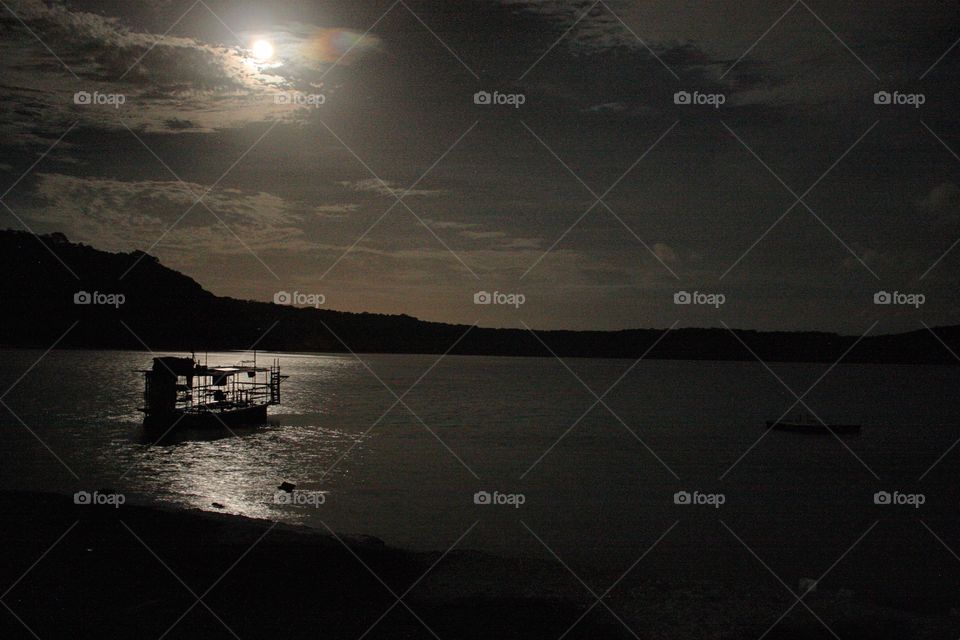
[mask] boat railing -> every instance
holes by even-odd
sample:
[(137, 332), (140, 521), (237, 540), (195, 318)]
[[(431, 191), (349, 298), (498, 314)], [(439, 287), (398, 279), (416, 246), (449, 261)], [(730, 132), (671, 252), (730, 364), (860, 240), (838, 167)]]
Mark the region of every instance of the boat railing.
[[(270, 367), (258, 367), (241, 364), (237, 366), (207, 367), (195, 362), (192, 369), (176, 371), (168, 367), (155, 366), (153, 370), (144, 371), (144, 389), (145, 411), (183, 411), (194, 412), (216, 410), (220, 411), (251, 406), (278, 404), (280, 400), (280, 382), (287, 377), (280, 374), (279, 359), (275, 359)], [(166, 401), (161, 403), (165, 408), (157, 409), (157, 403), (151, 400), (157, 395), (154, 391), (164, 394), (169, 393)]]

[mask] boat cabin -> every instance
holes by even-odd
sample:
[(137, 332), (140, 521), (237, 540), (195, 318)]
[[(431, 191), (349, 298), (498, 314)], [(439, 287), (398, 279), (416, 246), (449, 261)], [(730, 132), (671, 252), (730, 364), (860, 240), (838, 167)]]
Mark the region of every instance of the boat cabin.
[(259, 423), (266, 420), (268, 406), (280, 403), (280, 383), (287, 377), (280, 374), (279, 360), (275, 359), (269, 367), (257, 367), (255, 361), (242, 361), (239, 365), (212, 366), (202, 365), (193, 358), (167, 356), (153, 358), (153, 368), (141, 371), (144, 377), (144, 424), (150, 426), (224, 426)]

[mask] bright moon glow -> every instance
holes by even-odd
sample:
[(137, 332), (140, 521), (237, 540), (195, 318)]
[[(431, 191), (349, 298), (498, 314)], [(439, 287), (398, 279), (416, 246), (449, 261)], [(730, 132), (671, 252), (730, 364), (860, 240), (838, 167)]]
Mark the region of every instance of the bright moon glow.
[(270, 60), (274, 53), (274, 49), (271, 43), (265, 40), (258, 40), (252, 44), (252, 52), (255, 58), (262, 61)]

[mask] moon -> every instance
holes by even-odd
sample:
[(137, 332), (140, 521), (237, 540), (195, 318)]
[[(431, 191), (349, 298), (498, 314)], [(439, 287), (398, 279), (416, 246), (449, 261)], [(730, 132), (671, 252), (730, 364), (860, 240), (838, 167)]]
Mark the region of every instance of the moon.
[(273, 57), (274, 53), (274, 47), (269, 41), (261, 39), (254, 42), (252, 46), (252, 53), (255, 58), (260, 61), (266, 61)]

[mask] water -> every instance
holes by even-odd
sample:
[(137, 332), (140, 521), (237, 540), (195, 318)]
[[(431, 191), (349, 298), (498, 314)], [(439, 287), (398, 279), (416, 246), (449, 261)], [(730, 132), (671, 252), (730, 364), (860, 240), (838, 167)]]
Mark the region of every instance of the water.
[[(675, 522), (681, 521), (643, 561), (644, 573), (700, 579), (737, 574), (768, 585), (773, 579), (753, 553), (793, 587), (798, 577), (818, 577), (874, 523), (880, 522), (829, 574), (837, 583), (881, 592), (888, 581), (923, 592), (960, 585), (960, 564), (943, 544), (960, 551), (956, 474), (960, 445), (934, 464), (960, 437), (956, 368), (840, 365), (823, 378), (804, 399), (826, 421), (863, 423), (862, 435), (837, 439), (773, 432), (762, 438), (764, 420), (778, 418), (793, 403), (793, 395), (760, 363), (642, 361), (597, 403), (592, 392), (602, 396), (634, 363), (626, 360), (568, 359), (569, 370), (557, 359), (446, 357), (406, 355), (333, 356), (260, 353), (258, 358), (280, 357), (284, 374), (283, 405), (272, 408), (272, 425), (230, 433), (189, 434), (158, 444), (140, 430), (142, 378), (135, 370), (149, 367), (150, 355), (133, 352), (60, 351), (4, 350), (0, 384), (12, 413), (0, 410), (0, 473), (4, 488), (64, 491), (110, 487), (145, 501), (210, 510), (219, 502), (227, 512), (376, 536), (393, 545), (420, 550), (445, 550), (476, 521), (480, 521), (457, 546), (515, 556), (550, 557), (551, 551), (597, 588), (605, 588)], [(771, 369), (799, 395), (828, 370), (825, 364), (774, 364)], [(326, 496), (319, 507), (275, 504), (273, 496), (283, 480)], [(673, 504), (675, 491), (722, 493), (726, 502), (719, 508)], [(923, 507), (873, 505), (875, 491), (923, 493)], [(475, 491), (524, 494), (523, 506), (474, 505)], [(236, 362), (250, 354), (209, 354), (210, 363)]]

